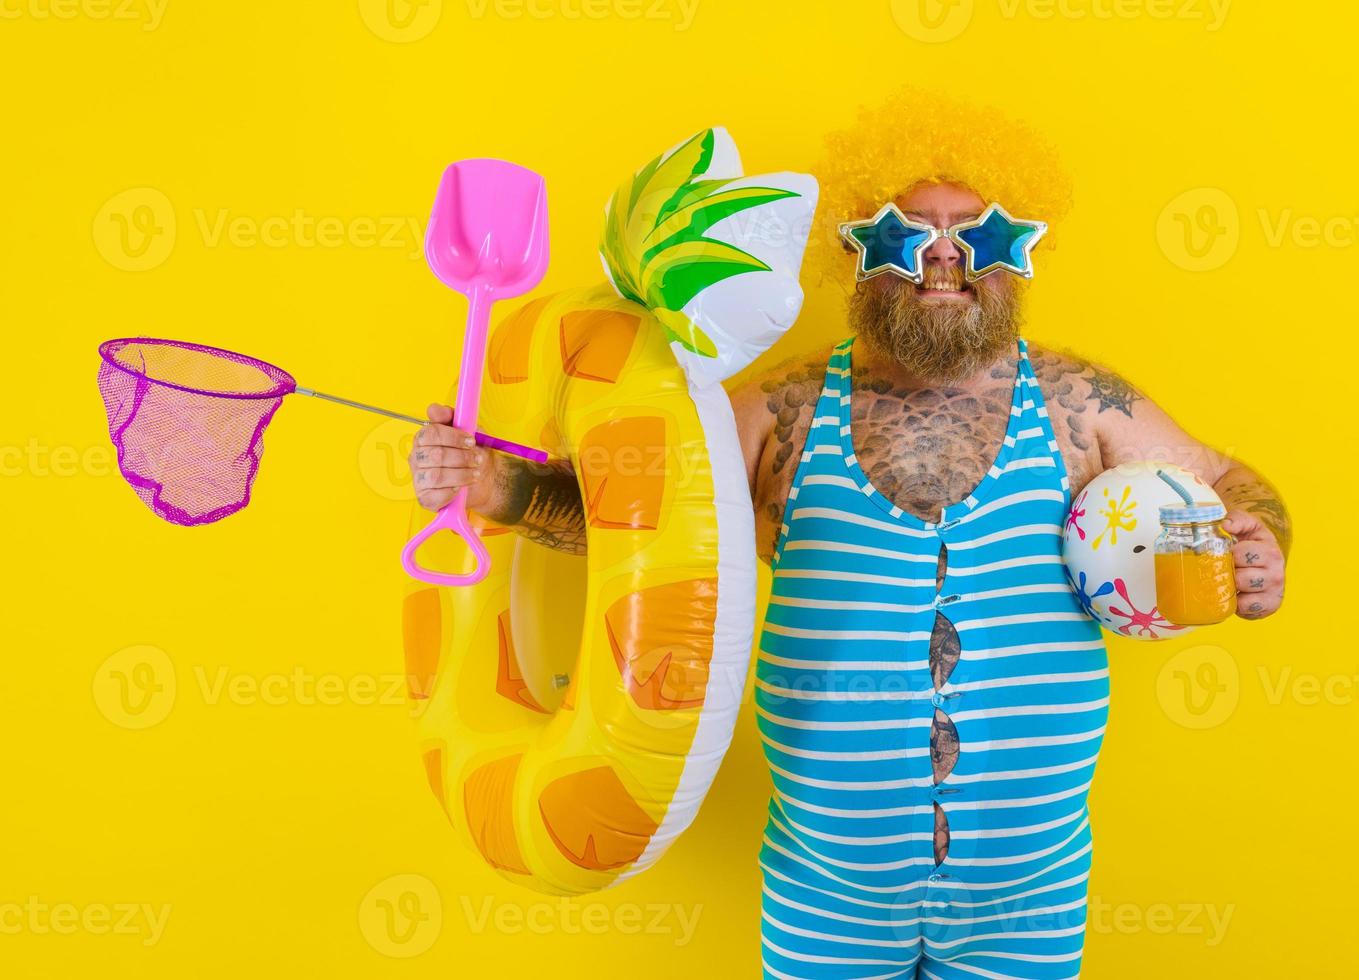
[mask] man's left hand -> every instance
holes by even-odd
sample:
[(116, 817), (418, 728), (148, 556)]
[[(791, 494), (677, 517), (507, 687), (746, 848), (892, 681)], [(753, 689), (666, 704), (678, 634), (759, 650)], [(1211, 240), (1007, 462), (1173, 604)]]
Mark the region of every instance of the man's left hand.
[(1238, 594), (1237, 615), (1246, 619), (1257, 620), (1271, 615), (1280, 608), (1283, 598), (1285, 578), (1285, 562), (1282, 550), (1271, 531), (1255, 516), (1245, 510), (1234, 510), (1227, 514), (1223, 522), (1223, 528), (1237, 539), (1233, 549)]

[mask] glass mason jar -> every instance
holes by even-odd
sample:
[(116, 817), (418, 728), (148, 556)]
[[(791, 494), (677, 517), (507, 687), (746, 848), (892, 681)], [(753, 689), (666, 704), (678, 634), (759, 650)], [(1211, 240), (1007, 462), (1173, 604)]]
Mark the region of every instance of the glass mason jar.
[(1172, 623), (1185, 626), (1210, 625), (1224, 621), (1234, 613), (1236, 606), (1235, 570), (1232, 549), (1235, 541), (1221, 526), (1227, 510), (1218, 503), (1171, 504), (1160, 508), (1161, 534), (1155, 541), (1154, 554), (1158, 610), (1161, 616)]

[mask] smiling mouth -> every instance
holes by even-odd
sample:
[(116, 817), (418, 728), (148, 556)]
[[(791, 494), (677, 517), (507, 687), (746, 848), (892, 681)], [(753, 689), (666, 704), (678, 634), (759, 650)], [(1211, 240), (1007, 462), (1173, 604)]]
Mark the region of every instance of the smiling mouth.
[(916, 288), (924, 298), (939, 299), (951, 299), (964, 298), (973, 291), (958, 265), (927, 265), (921, 283)]
[(921, 287), (918, 294), (925, 299), (970, 299), (970, 290), (966, 287), (959, 289)]
[(972, 290), (962, 274), (962, 270), (956, 267), (940, 267), (936, 266), (927, 268), (921, 285), (917, 287), (918, 294), (922, 299), (939, 300), (970, 300)]

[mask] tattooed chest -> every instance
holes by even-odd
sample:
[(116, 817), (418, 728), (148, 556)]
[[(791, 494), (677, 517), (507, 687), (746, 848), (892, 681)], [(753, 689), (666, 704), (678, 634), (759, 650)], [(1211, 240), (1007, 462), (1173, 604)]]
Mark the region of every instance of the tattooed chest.
[(924, 520), (937, 520), (942, 508), (966, 498), (979, 484), (1000, 452), (1010, 418), (1011, 387), (997, 387), (980, 391), (930, 389), (905, 392), (871, 386), (855, 391), (851, 403), (853, 440), (858, 461), (872, 484), (902, 509)]

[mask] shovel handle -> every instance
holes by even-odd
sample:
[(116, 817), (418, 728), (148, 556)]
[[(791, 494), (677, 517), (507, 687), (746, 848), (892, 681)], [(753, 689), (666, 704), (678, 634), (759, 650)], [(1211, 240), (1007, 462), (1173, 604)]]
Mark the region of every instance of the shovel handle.
[[(478, 583), (490, 572), (489, 553), (476, 530), (469, 521), (465, 505), (467, 489), (463, 487), (450, 503), (440, 510), (432, 522), (414, 536), (404, 547), (401, 558), (404, 569), (412, 577), (433, 585), (449, 587), (469, 586)], [(462, 538), (473, 554), (476, 564), (470, 573), (459, 575), (443, 573), (427, 569), (419, 564), (416, 554), (421, 545), (436, 533), (446, 528)]]
[[(430, 584), (451, 587), (475, 585), (490, 572), (490, 556), (478, 533), (470, 524), (466, 507), (467, 490), (465, 486), (458, 491), (453, 500), (440, 510), (434, 520), (407, 543), (402, 553), (402, 565), (409, 575)], [(476, 427), (492, 300), (489, 288), (478, 284), (468, 291), (469, 306), (464, 341), (460, 379), (453, 414), (454, 426), (465, 431), (474, 431)], [(416, 551), (427, 540), (442, 528), (452, 530), (464, 540), (476, 559), (474, 570), (464, 576), (432, 571), (421, 566), (416, 559)]]

